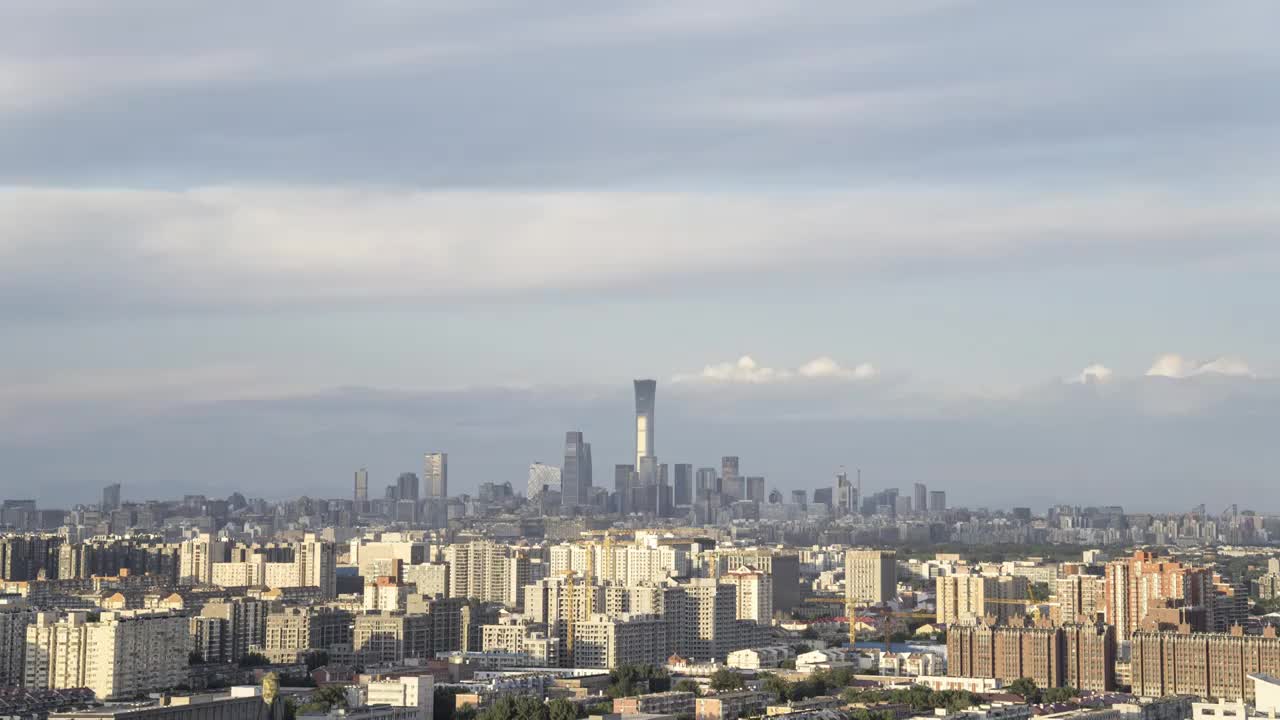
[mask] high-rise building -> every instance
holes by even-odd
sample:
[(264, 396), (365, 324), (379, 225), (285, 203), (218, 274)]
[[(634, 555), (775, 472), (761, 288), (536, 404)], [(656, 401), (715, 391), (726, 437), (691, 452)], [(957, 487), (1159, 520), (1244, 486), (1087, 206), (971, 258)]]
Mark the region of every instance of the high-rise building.
[(742, 565), (721, 576), (721, 582), (737, 586), (737, 618), (741, 620), (750, 620), (762, 625), (770, 625), (774, 613), (772, 575), (748, 565)]
[(173, 688), (187, 680), (188, 653), (191, 648), (187, 617), (173, 611), (134, 611), (102, 612), (96, 621), (90, 621), (87, 612), (75, 611), (62, 618), (55, 612), (41, 612), (27, 629), (27, 649), (24, 667), (25, 685), (29, 688), (61, 689), (89, 687), (99, 699), (124, 699), (148, 692)]
[(667, 635), (668, 625), (664, 618), (655, 615), (623, 613), (618, 615), (594, 614), (574, 624), (574, 641), (571, 660), (573, 667), (588, 668), (613, 668), (630, 664), (659, 665), (668, 655)]
[(839, 516), (857, 512), (859, 500), (856, 491), (850, 482), (847, 473), (842, 471), (836, 475), (835, 502), (834, 513)]
[(656, 380), (635, 380), (634, 385), (636, 410), (635, 429), (636, 436), (635, 449), (635, 466), (639, 470), (642, 458), (655, 456), (655, 416)]
[(590, 488), (592, 487), (590, 445), (584, 442), (583, 432), (577, 431), (568, 431), (565, 437), (564, 459), (561, 471), (561, 505), (566, 510), (589, 504)]
[(760, 476), (750, 476), (745, 478), (746, 499), (761, 502), (765, 500), (766, 489), (765, 478)]
[(674, 464), (673, 498), (675, 506), (688, 506), (693, 504), (693, 466), (689, 464)]
[(671, 641), (672, 649), (683, 657), (701, 660), (722, 659), (742, 645), (741, 629), (737, 621), (737, 587), (719, 583), (714, 578), (696, 578), (688, 581), (664, 587), (664, 616), (672, 633)]
[(632, 495), (632, 511), (648, 514), (657, 514), (659, 509), (658, 505), (660, 480), (660, 470), (658, 459), (654, 456), (647, 456), (642, 458), (640, 464), (637, 468), (638, 487), (633, 488)]
[(859, 605), (875, 605), (893, 600), (896, 595), (896, 552), (876, 550), (851, 550), (846, 551), (846, 596), (849, 602)]
[(428, 498), (443, 500), (448, 497), (448, 470), (447, 453), (441, 452), (433, 452), (424, 454), (424, 472), (423, 479)]
[(121, 504), (121, 485), (118, 483), (113, 483), (104, 487), (102, 493), (102, 503), (100, 509), (104, 512), (110, 512), (120, 508)]
[(1058, 601), (1062, 623), (1074, 623), (1093, 622), (1099, 614), (1103, 613), (1105, 605), (1105, 578), (1091, 575), (1072, 575), (1067, 577), (1057, 579), (1054, 584), (1054, 595)]
[(484, 602), (507, 603), (511, 600), (509, 589), (510, 547), (490, 540), (474, 540), (470, 542), (450, 545), (445, 549), (445, 559), (449, 566), (449, 596), (456, 598), (475, 598)]
[(412, 501), (416, 502), (419, 498), (419, 479), (417, 475), (411, 472), (401, 473), (397, 479), (396, 486), (396, 500), (401, 501)]
[(709, 492), (719, 490), (717, 474), (715, 468), (707, 467), (697, 469), (695, 484), (695, 491), (700, 497), (703, 492)]
[(0, 686), (15, 686), (22, 685), (26, 650), (27, 627), (35, 621), (37, 613), (24, 599), (9, 596), (0, 598)]
[(969, 575), (956, 575), (940, 576), (935, 579), (936, 589), (936, 622), (951, 625), (960, 622), (980, 620), (986, 617), (992, 617), (998, 620), (1005, 620), (1025, 614), (1025, 606), (1017, 602), (1028, 598), (1028, 581), (1026, 577)]
[(813, 495), (813, 503), (816, 505), (826, 505), (829, 511), (833, 509), (833, 489), (830, 487), (821, 487), (815, 489)]
[(913, 507), (916, 512), (923, 513), (930, 509), (928, 505), (928, 495), (927, 486), (922, 483), (915, 483), (913, 490)]
[(634, 511), (632, 500), (632, 489), (633, 479), (636, 475), (636, 468), (631, 465), (620, 465), (615, 465), (615, 490), (618, 506), (618, 511), (623, 514), (628, 514)]
[(791, 503), (797, 507), (804, 508), (807, 506), (807, 494), (805, 490), (801, 489), (802, 490), (793, 490), (791, 493)]
[(540, 497), (547, 492), (561, 492), (561, 471), (559, 467), (549, 465), (539, 462), (535, 462), (529, 466), (527, 498), (534, 499)]
[(1264, 628), (1263, 636), (1245, 635), (1237, 630), (1230, 633), (1155, 632), (1140, 630), (1131, 635), (1132, 693), (1140, 697), (1152, 698), (1170, 695), (1194, 695), (1205, 699), (1255, 702), (1253, 683), (1249, 681), (1250, 675), (1280, 676), (1280, 640), (1273, 626)]
[(333, 543), (320, 539), (314, 533), (306, 533), (302, 541), (294, 544), (294, 560), (299, 584), (304, 587), (318, 587), (323, 598), (332, 598), (336, 596), (336, 552)]
[(947, 635), (948, 674), (953, 677), (992, 678), (1008, 682), (1021, 678), (1030, 678), (1041, 688), (1071, 686), (1080, 689), (1104, 692), (1115, 689), (1114, 667), (1116, 654), (1116, 636), (1112, 627), (1101, 625), (1074, 625), (1061, 627), (1016, 625), (992, 625), (985, 622), (969, 622), (950, 626)]
[(927, 509), (931, 512), (941, 512), (947, 509), (946, 491), (929, 491)]
[(723, 456), (721, 470), (721, 492), (733, 500), (746, 499), (742, 478), (739, 474), (739, 456)]
[(354, 482), (353, 499), (356, 505), (357, 512), (362, 510), (368, 502), (368, 471), (364, 467), (354, 472)]
[[(1138, 550), (1131, 557), (1108, 562), (1105, 568), (1105, 591), (1104, 603), (1107, 622), (1115, 626), (1121, 639), (1126, 639), (1139, 628), (1149, 612), (1162, 606), (1201, 609), (1206, 614), (1211, 611), (1212, 573), (1208, 568), (1188, 566), (1178, 562), (1157, 558), (1153, 553)], [(1203, 618), (1196, 629), (1203, 630), (1212, 623), (1212, 618)]]
[(207, 533), (203, 533), (181, 543), (180, 548), (178, 580), (180, 584), (189, 585), (209, 584), (212, 579), (213, 564), (226, 561), (227, 550), (224, 541)]

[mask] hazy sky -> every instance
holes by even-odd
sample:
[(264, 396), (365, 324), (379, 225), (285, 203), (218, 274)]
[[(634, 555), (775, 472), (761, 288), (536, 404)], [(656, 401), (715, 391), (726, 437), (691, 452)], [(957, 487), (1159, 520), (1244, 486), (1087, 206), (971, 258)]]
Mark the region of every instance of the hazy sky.
[(0, 498), (35, 495), (48, 504), (93, 500), (101, 484), (123, 481), (126, 499), (191, 492), (347, 496), (353, 468), (368, 465), (380, 484), (420, 465), (422, 451), (449, 450), (455, 487), (466, 491), (487, 478), (521, 483), (530, 460), (555, 460), (566, 428), (586, 431), (601, 479), (628, 456), (628, 388), (633, 376), (659, 379), (659, 458), (710, 466), (729, 453), (782, 489), (823, 485), (839, 465), (864, 466), (869, 487), (926, 481), (971, 504), (1124, 502), (1132, 506), (1180, 508), (1202, 501), (1279, 510), (1280, 348), (1280, 82), (1280, 6), (1273, 2), (1141, 2), (677, 0), (670, 2), (229, 2), (11, 0), (0, 9)]

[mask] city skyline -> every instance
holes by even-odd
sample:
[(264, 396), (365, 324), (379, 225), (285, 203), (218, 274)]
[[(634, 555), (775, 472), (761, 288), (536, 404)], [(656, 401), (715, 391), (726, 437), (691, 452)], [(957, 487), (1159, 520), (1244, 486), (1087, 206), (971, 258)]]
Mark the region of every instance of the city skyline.
[[(286, 0), (249, 33), (226, 32), (244, 18), (214, 3), (179, 11), (128, 0), (100, 8), (19, 0), (1, 7), (0, 112), (0, 318), (7, 350), (0, 362), (0, 495), (85, 496), (84, 477), (158, 489), (179, 482), (197, 492), (231, 480), (301, 494), (313, 477), (332, 487), (362, 464), (378, 477), (421, 470), (421, 453), (449, 448), (459, 489), (495, 478), (518, 480), (529, 461), (560, 457), (559, 433), (579, 428), (593, 438), (600, 467), (632, 463), (624, 384), (642, 376), (663, 384), (663, 460), (709, 464), (738, 453), (785, 490), (855, 463), (886, 483), (947, 482), (981, 502), (1042, 503), (1066, 485), (1093, 501), (1193, 503), (1209, 484), (1242, 499), (1273, 483), (1277, 456), (1266, 427), (1280, 424), (1280, 349), (1272, 325), (1280, 260), (1275, 242), (1279, 101), (1267, 79), (1280, 69), (1270, 2), (1032, 6), (1013, 3), (782, 2), (530, 7), (506, 0), (458, 9), (398, 3), (323, 6)], [(497, 452), (473, 439), (479, 432), (501, 440)]]

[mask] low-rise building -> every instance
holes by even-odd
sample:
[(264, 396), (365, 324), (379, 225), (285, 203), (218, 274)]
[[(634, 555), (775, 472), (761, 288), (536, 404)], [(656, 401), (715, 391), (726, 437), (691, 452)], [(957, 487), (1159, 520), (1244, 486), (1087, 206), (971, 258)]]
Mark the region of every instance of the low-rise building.
[(763, 692), (748, 690), (722, 693), (710, 696), (697, 698), (695, 704), (695, 720), (736, 720), (741, 717), (762, 714), (769, 703), (771, 695)]
[(652, 693), (629, 697), (617, 698), (613, 699), (613, 711), (622, 715), (635, 714), (658, 714), (679, 715), (690, 714), (695, 711), (695, 696), (692, 692), (672, 691)]

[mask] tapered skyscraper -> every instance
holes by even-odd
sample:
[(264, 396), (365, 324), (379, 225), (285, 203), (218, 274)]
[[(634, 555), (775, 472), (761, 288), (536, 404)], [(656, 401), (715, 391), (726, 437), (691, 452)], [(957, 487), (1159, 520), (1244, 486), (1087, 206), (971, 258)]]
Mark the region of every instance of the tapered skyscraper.
[(656, 457), (655, 448), (655, 415), (656, 380), (634, 380), (636, 411), (636, 459), (635, 466), (638, 470), (642, 464), (641, 459), (647, 457)]

